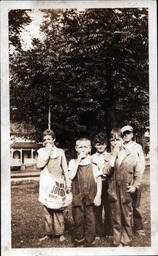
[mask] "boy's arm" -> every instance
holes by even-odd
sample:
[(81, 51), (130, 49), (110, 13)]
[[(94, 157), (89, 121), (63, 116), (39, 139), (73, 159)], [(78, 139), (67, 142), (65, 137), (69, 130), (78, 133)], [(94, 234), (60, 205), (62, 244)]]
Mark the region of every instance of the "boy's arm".
[(85, 158), (84, 154), (82, 153), (80, 154), (79, 154), (76, 160), (74, 159), (70, 160), (69, 167), (69, 177), (72, 181), (76, 175), (79, 165), (83, 158)]
[(132, 185), (128, 186), (128, 188), (127, 192), (134, 193), (136, 190), (137, 189), (140, 187), (142, 176), (142, 172), (140, 164), (139, 158), (136, 154), (136, 163), (134, 175), (134, 180)]
[(103, 169), (103, 176), (105, 177), (109, 177), (113, 171), (114, 170), (114, 166), (117, 154), (118, 154), (118, 150), (116, 149), (117, 150), (113, 150), (110, 157), (109, 158), (109, 162), (108, 160), (104, 168)]
[(101, 204), (101, 197), (102, 185), (102, 181), (101, 176), (97, 178), (97, 191), (96, 195), (94, 199), (94, 205), (96, 206), (100, 206)]
[(100, 175), (97, 179), (97, 191), (96, 196), (101, 197), (102, 189), (102, 180)]
[(96, 176), (97, 190), (96, 195), (94, 199), (94, 205), (96, 206), (100, 206), (101, 202), (102, 187), (102, 183), (101, 172), (100, 173), (97, 166), (94, 167), (96, 170), (93, 172), (98, 174)]
[(139, 158), (137, 158), (136, 161), (136, 165), (134, 175), (134, 181), (133, 186), (136, 186), (134, 187), (139, 188), (140, 184), (141, 184), (142, 174), (142, 168), (141, 164), (139, 160)]
[(69, 178), (68, 169), (66, 158), (64, 151), (62, 149), (61, 163), (62, 169), (63, 169), (66, 182), (67, 188), (71, 188), (71, 182)]
[(45, 150), (43, 149), (45, 148), (41, 149), (38, 151), (37, 164), (37, 168), (41, 168), (40, 169), (44, 168), (47, 164), (49, 160), (50, 154), (50, 152)]
[(72, 181), (76, 175), (78, 167), (79, 167), (79, 162), (80, 162), (77, 158), (76, 162), (74, 159), (70, 160), (69, 165), (69, 177)]

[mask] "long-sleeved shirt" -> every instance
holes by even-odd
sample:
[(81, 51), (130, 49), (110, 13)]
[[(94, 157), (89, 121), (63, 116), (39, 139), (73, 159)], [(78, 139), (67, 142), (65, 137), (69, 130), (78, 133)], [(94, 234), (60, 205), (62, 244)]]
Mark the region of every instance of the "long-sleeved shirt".
[(123, 202), (127, 202), (129, 198), (129, 193), (127, 193), (128, 187), (132, 185), (133, 186), (138, 189), (139, 189), (141, 183), (141, 179), (142, 175), (139, 161), (138, 156), (136, 153), (128, 151), (129, 150), (122, 149), (117, 155), (114, 163), (114, 167), (111, 167), (113, 168), (107, 170), (107, 176), (109, 176), (109, 186), (108, 191), (109, 197), (111, 201), (117, 201), (118, 199), (118, 188), (120, 192), (121, 190), (121, 199)]
[(143, 175), (145, 168), (145, 159), (144, 154), (142, 148), (142, 146), (134, 141), (132, 141), (128, 143), (123, 145), (125, 149), (129, 150), (132, 153), (136, 153), (138, 156), (139, 166), (140, 164), (139, 168), (142, 175)]

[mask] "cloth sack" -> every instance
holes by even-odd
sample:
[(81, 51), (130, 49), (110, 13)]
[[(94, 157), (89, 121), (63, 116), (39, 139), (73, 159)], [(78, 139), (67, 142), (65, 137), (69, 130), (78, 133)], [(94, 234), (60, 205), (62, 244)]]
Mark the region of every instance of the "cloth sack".
[(72, 201), (72, 193), (67, 191), (66, 184), (64, 179), (64, 175), (62, 178), (58, 178), (49, 173), (47, 169), (46, 169), (42, 171), (40, 177), (39, 196), (39, 200), (42, 204), (51, 209), (59, 209), (65, 207), (67, 207)]

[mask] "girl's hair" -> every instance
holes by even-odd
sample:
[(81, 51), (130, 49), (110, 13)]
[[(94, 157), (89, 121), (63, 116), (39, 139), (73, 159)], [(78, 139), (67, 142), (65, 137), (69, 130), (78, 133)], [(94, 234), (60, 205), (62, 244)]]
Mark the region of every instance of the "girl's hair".
[(50, 129), (46, 129), (43, 133), (43, 137), (48, 136), (46, 135), (50, 135), (52, 138), (56, 138), (55, 137), (54, 131)]
[(103, 143), (107, 144), (107, 137), (105, 133), (101, 132), (99, 133), (94, 137), (93, 143), (94, 147), (97, 143), (101, 144), (105, 144)]
[(120, 128), (113, 128), (110, 133), (110, 138), (115, 137), (113, 136), (118, 135), (120, 137), (122, 137), (122, 132)]

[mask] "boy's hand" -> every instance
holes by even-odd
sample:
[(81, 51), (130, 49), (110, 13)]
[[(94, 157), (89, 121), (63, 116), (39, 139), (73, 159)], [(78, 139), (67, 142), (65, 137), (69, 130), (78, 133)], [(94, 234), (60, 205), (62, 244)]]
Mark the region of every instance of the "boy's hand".
[(134, 193), (136, 191), (136, 187), (131, 185), (127, 187), (129, 188), (128, 189), (127, 192), (132, 193)]
[(52, 150), (52, 146), (49, 142), (47, 145), (46, 143), (45, 149), (48, 154), (50, 154)]
[(112, 153), (115, 155), (117, 155), (121, 148), (122, 144), (118, 143), (120, 144), (118, 144), (113, 148)]
[(78, 155), (77, 159), (79, 162), (83, 159), (85, 158), (85, 154), (82, 153)]
[(108, 180), (108, 176), (105, 174), (104, 174), (100, 177), (102, 177), (102, 180), (107, 181)]
[(66, 184), (67, 189), (70, 193), (71, 189), (71, 183), (72, 183), (70, 179), (67, 179)]
[(100, 206), (101, 204), (101, 196), (96, 195), (94, 199), (94, 205), (96, 206)]

